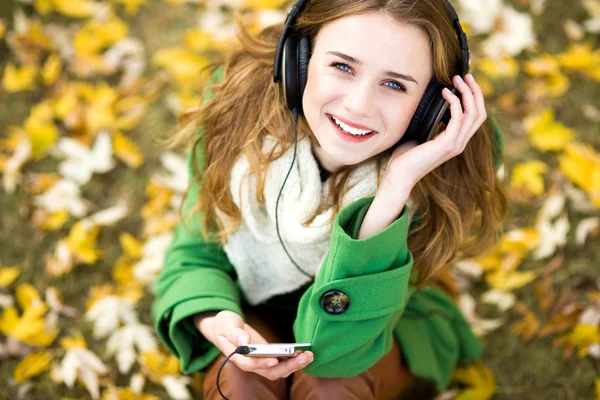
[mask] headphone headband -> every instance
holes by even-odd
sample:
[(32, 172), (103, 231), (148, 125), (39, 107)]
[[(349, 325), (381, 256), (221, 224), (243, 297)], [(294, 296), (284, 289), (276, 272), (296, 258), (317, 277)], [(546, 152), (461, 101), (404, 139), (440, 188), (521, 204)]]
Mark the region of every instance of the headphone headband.
[(282, 77), (281, 68), (282, 70), (282, 58), (283, 48), (286, 40), (289, 35), (289, 31), (292, 27), (296, 20), (298, 14), (301, 12), (305, 5), (307, 0), (298, 0), (291, 8), (288, 12), (283, 30), (277, 48), (275, 61), (274, 68), (274, 83), (281, 81)]
[[(289, 35), (289, 31), (292, 29), (298, 15), (304, 8), (308, 0), (299, 0), (289, 9), (284, 26), (277, 48), (275, 59), (273, 81), (276, 83), (281, 81), (282, 77), (282, 55), (285, 42)], [(449, 13), (460, 44), (461, 52), (461, 58), (459, 61), (459, 68), (460, 74), (463, 78), (467, 74), (469, 69), (470, 57), (467, 37), (461, 25), (457, 14), (455, 10), (448, 0), (443, 0)]]

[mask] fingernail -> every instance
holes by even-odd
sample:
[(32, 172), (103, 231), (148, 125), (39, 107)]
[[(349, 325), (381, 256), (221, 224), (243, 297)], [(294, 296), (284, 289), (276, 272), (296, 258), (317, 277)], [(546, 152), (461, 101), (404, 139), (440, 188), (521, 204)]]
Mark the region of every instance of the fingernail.
[(245, 344), (247, 343), (247, 339), (246, 336), (242, 335), (241, 335), (239, 336), (238, 337), (238, 342), (240, 345)]
[(270, 362), (267, 362), (267, 366), (270, 367), (272, 367), (276, 365), (276, 362), (272, 361), (268, 361)]
[(306, 363), (306, 360), (304, 359), (299, 359), (298, 362), (299, 365), (302, 365)]

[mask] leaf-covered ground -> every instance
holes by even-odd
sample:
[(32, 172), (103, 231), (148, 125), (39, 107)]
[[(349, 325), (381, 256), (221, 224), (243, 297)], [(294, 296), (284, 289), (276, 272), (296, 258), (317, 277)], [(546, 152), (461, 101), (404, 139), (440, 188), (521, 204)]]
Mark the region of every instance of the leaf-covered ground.
[[(241, 10), (252, 30), (284, 19), (283, 0), (9, 0), (0, 2), (0, 208), (0, 399), (111, 399), (200, 398), (202, 375), (180, 376), (178, 362), (158, 343), (149, 314), (152, 283), (162, 266), (162, 258), (177, 218), (177, 205), (188, 181), (182, 155), (165, 151), (164, 141), (174, 133), (177, 113), (197, 105), (205, 77), (197, 72), (230, 45), (233, 32), (232, 9)], [(510, 199), (510, 215), (496, 249), (475, 260), (462, 260), (453, 265), (454, 278), (462, 294), (459, 304), (487, 345), (482, 363), (456, 371), (451, 387), (439, 399), (600, 399), (600, 216), (600, 108), (599, 0), (552, 1), (538, 0), (456, 0), (460, 15), (471, 42), (474, 74), (485, 90), (488, 107), (498, 120), (505, 134), (506, 158), (502, 171)]]

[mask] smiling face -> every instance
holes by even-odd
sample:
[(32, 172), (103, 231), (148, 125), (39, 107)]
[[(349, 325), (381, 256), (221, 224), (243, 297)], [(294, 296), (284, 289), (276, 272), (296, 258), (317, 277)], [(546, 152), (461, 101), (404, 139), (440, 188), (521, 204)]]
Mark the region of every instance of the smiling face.
[(341, 18), (327, 24), (319, 31), (309, 64), (307, 85), (303, 97), (303, 108), (305, 117), (319, 144), (313, 151), (323, 166), (332, 172), (345, 165), (355, 165), (388, 149), (402, 137), (432, 76), (432, 57), (427, 35), (416, 26), (400, 23), (380, 11)]

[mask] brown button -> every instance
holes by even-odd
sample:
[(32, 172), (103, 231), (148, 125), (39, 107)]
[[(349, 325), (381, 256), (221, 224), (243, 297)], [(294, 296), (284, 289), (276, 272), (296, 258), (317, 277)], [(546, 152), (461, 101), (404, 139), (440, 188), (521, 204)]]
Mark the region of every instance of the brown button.
[(322, 297), (320, 303), (322, 309), (326, 312), (330, 314), (340, 314), (344, 312), (349, 308), (350, 302), (348, 295), (341, 291), (337, 290), (332, 290), (325, 293)]

